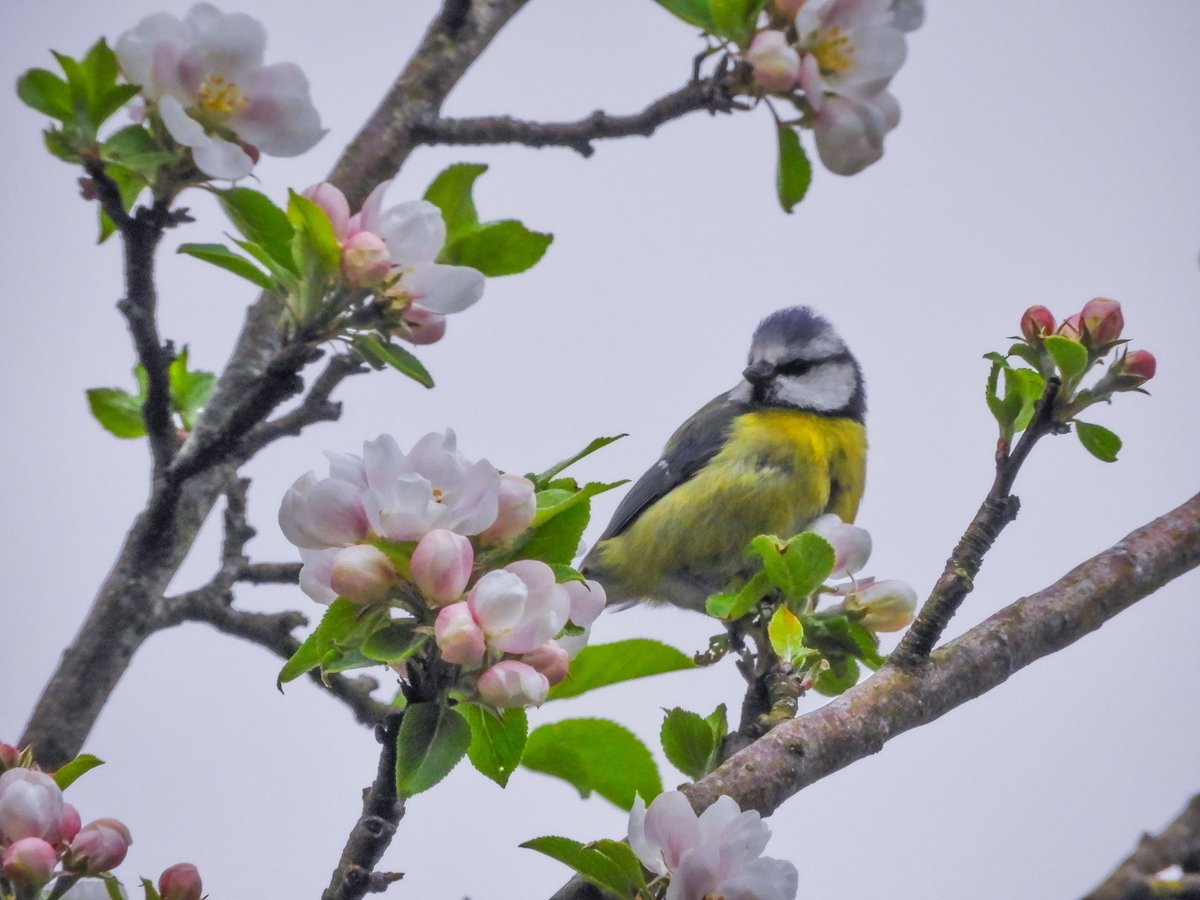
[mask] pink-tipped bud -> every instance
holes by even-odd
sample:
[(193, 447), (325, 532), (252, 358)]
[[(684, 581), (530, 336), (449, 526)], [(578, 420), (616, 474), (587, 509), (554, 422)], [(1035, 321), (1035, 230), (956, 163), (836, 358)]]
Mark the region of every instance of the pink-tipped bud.
[(401, 315), (402, 326), (393, 331), (394, 335), (415, 345), (428, 345), (441, 340), (446, 330), (446, 316), (411, 304)]
[(1139, 379), (1139, 383), (1153, 378), (1156, 372), (1156, 358), (1147, 350), (1138, 350), (1127, 354), (1123, 359), (1122, 371), (1127, 376)]
[(836, 514), (826, 514), (815, 519), (806, 530), (815, 533), (830, 543), (834, 551), (834, 563), (831, 577), (846, 577), (859, 571), (867, 564), (872, 548), (872, 541), (869, 533), (865, 529), (843, 522)]
[(435, 640), (443, 658), (453, 664), (469, 666), (478, 665), (483, 659), (485, 651), (485, 634), (473, 616), (467, 603), (464, 601), (444, 607), (439, 613), (435, 622)]
[(5, 877), (16, 887), (38, 890), (50, 881), (57, 862), (57, 853), (54, 847), (45, 840), (35, 837), (28, 837), (16, 841), (7, 848), (0, 859), (0, 867)]
[(169, 867), (162, 872), (158, 881), (158, 890), (162, 900), (200, 900), (202, 893), (202, 882), (197, 868), (189, 863), (179, 863)]
[(360, 544), (340, 549), (334, 557), (329, 584), (339, 597), (360, 605), (368, 605), (383, 599), (396, 584), (397, 572), (385, 553), (370, 545)]
[(1084, 335), (1091, 346), (1101, 347), (1119, 339), (1124, 325), (1123, 317), (1119, 301), (1099, 297), (1091, 300), (1084, 306), (1080, 314)]
[(546, 700), (549, 689), (549, 682), (546, 676), (526, 663), (515, 660), (504, 660), (491, 667), (480, 676), (477, 686), (480, 695), (485, 703), (500, 709), (514, 707), (537, 706)]
[(845, 601), (847, 610), (863, 612), (859, 623), (870, 631), (879, 632), (897, 631), (907, 626), (913, 619), (917, 601), (916, 593), (909, 585), (897, 580), (885, 580), (876, 582), (864, 587)]
[(0, 743), (0, 772), (20, 766), (21, 752), (19, 748), (5, 743)]
[(62, 842), (69, 843), (75, 839), (81, 828), (81, 818), (79, 813), (73, 805), (64, 802), (63, 806), (62, 817), (60, 821), (60, 839)]
[(597, 582), (592, 579), (585, 582), (571, 581), (563, 584), (570, 598), (570, 621), (576, 625), (585, 628), (591, 625), (603, 610), (606, 604), (606, 595), (603, 587)]
[(551, 640), (533, 651), (522, 656), (521, 661), (529, 665), (546, 677), (549, 685), (555, 685), (564, 679), (568, 673), (570, 658), (567, 651), (555, 641)]
[(27, 837), (41, 838), (53, 844), (60, 840), (60, 829), (63, 812), (62, 792), (50, 776), (39, 770), (21, 767), (7, 769), (0, 777), (0, 843), (14, 842)]
[(380, 284), (393, 266), (388, 249), (382, 238), (372, 233), (363, 231), (353, 235), (342, 244), (342, 273), (351, 285), (361, 288), (371, 288)]
[(783, 92), (792, 90), (796, 86), (801, 68), (801, 58), (797, 50), (790, 45), (784, 32), (775, 30), (764, 30), (755, 35), (745, 53), (745, 59), (752, 65), (755, 81), (766, 90), (772, 92)]
[(1057, 331), (1058, 335), (1078, 341), (1082, 341), (1083, 337), (1083, 332), (1082, 317), (1079, 312), (1070, 316), (1062, 322)]
[(125, 858), (132, 841), (130, 833), (124, 824), (114, 818), (100, 818), (84, 826), (70, 845), (66, 862), (71, 869), (86, 875), (94, 875), (107, 872), (119, 865)]
[(525, 531), (532, 521), (536, 512), (536, 502), (534, 484), (522, 476), (509, 473), (500, 475), (498, 502), (499, 507), (497, 520), (480, 534), (480, 540), (487, 544), (501, 544), (509, 542)]
[(471, 575), (474, 559), (473, 549), (469, 538), (446, 529), (434, 529), (423, 536), (413, 553), (411, 563), (412, 579), (426, 599), (434, 606), (445, 606), (461, 599)]
[(348, 225), (350, 217), (349, 205), (347, 199), (342, 191), (329, 183), (321, 183), (310, 187), (303, 191), (302, 196), (317, 205), (329, 218), (335, 234), (340, 239), (344, 239), (349, 231)]
[(1156, 359), (1149, 351), (1138, 350), (1121, 355), (1111, 365), (1108, 371), (1096, 384), (1094, 389), (1099, 395), (1120, 391), (1136, 390), (1156, 374)]
[(1054, 333), (1057, 324), (1053, 314), (1044, 306), (1036, 305), (1028, 308), (1022, 316), (1020, 325), (1022, 334), (1026, 341), (1031, 344), (1039, 344), (1043, 337)]

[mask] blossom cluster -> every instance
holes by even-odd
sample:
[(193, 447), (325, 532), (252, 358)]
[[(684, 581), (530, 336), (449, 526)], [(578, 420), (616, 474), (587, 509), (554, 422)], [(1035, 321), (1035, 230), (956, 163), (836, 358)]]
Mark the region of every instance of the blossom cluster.
[[(83, 825), (79, 812), (64, 800), (63, 792), (53, 777), (34, 766), (30, 754), (7, 744), (0, 744), (0, 885), (6, 882), (18, 890), (18, 896), (32, 896), (56, 877), (66, 879), (62, 886), (76, 882), (64, 896), (73, 900), (108, 896), (104, 882), (96, 879), (117, 867), (125, 858), (132, 841), (128, 828), (116, 818), (100, 818)], [(162, 900), (200, 900), (202, 890), (199, 874), (192, 864), (181, 863), (164, 870), (158, 883)]]
[(774, 0), (768, 5), (766, 27), (757, 31), (742, 53), (761, 91), (795, 98), (814, 132), (819, 156), (828, 169), (843, 176), (857, 173), (882, 157), (884, 136), (898, 125), (901, 108), (886, 88), (906, 58), (906, 32), (916, 29), (924, 18), (922, 0)]
[(342, 276), (354, 287), (374, 291), (397, 324), (395, 334), (417, 345), (438, 341), (445, 332), (445, 315), (465, 310), (482, 296), (485, 279), (481, 272), (468, 266), (450, 265), (435, 262), (447, 240), (447, 228), (440, 210), (427, 200), (406, 201), (384, 210), (382, 201), (391, 181), (384, 181), (371, 192), (360, 210), (352, 215), (344, 192), (327, 182), (312, 186), (303, 193), (327, 215), (340, 248)]
[[(1041, 349), (1046, 337), (1055, 335), (1083, 344), (1092, 359), (1097, 359), (1124, 342), (1121, 337), (1124, 327), (1124, 318), (1119, 301), (1099, 296), (1087, 302), (1082, 309), (1057, 323), (1052, 313), (1045, 306), (1035, 305), (1026, 310), (1021, 319), (1021, 335), (1032, 348)], [(1148, 350), (1131, 351), (1124, 351), (1112, 363), (1107, 372), (1092, 389), (1093, 394), (1107, 395), (1115, 391), (1135, 390), (1155, 375), (1156, 359)]]
[(224, 14), (209, 3), (197, 3), (182, 20), (166, 12), (150, 15), (119, 37), (114, 47), (123, 75), (141, 88), (138, 115), (154, 117), (177, 144), (189, 148), (197, 169), (214, 178), (234, 180), (249, 175), (260, 153), (283, 157), (299, 155), (312, 147), (325, 134), (310, 98), (307, 79), (297, 65), (291, 63), (263, 64), (266, 30), (259, 21), (242, 13)]
[(710, 897), (751, 898), (758, 900), (792, 900), (798, 892), (798, 871), (790, 862), (761, 856), (771, 833), (756, 811), (742, 811), (733, 799), (724, 795), (698, 816), (683, 793), (672, 791), (659, 794), (647, 808), (640, 796), (636, 798), (630, 814), (628, 832), (629, 845), (649, 872), (669, 880), (664, 900), (703, 900)]
[(871, 632), (891, 632), (903, 629), (912, 621), (917, 601), (916, 592), (907, 584), (898, 580), (877, 580), (872, 577), (855, 578), (855, 574), (865, 568), (873, 546), (870, 535), (864, 528), (843, 522), (836, 514), (826, 514), (815, 519), (806, 530), (823, 537), (834, 549), (834, 562), (831, 577), (848, 579), (842, 583), (821, 587), (822, 592), (843, 597), (841, 603), (822, 611), (823, 615), (846, 615)]
[(281, 530), (301, 552), (300, 586), (312, 599), (325, 604), (339, 598), (364, 607), (385, 607), (401, 611), (403, 622), (432, 633), (441, 660), (463, 668), (464, 687), (495, 708), (541, 704), (552, 685), (566, 676), (570, 657), (584, 645), (587, 629), (605, 606), (605, 594), (597, 582), (559, 582), (549, 564), (535, 559), (516, 559), (494, 569), (480, 557), (499, 558), (530, 527), (536, 512), (534, 485), (526, 477), (501, 473), (485, 459), (473, 463), (458, 452), (453, 431), (423, 436), (407, 454), (389, 434), (364, 443), (362, 456), (329, 452), (330, 475), (320, 480), (311, 472), (298, 479), (284, 496), (279, 515)]

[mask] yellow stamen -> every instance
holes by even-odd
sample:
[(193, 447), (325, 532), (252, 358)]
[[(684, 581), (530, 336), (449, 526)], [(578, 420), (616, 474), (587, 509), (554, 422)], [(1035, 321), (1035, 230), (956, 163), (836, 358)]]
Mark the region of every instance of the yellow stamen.
[(440, 504), (443, 502), (444, 495), (443, 490), (437, 487), (433, 487), (432, 492), (434, 501)]
[(834, 26), (822, 35), (817, 45), (813, 51), (823, 72), (828, 73), (842, 73), (853, 67), (856, 48), (840, 27)]
[(201, 100), (201, 104), (209, 110), (223, 116), (240, 111), (248, 105), (249, 99), (241, 92), (236, 83), (228, 82), (221, 74), (212, 74), (201, 85), (198, 92)]

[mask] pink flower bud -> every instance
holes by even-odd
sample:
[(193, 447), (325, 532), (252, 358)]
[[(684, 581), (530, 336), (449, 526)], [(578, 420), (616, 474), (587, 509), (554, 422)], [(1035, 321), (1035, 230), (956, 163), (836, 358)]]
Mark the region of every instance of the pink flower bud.
[(380, 237), (370, 232), (362, 231), (348, 238), (342, 245), (342, 272), (351, 285), (361, 288), (370, 288), (379, 284), (393, 267), (387, 246)]
[(434, 529), (423, 536), (412, 555), (411, 566), (412, 579), (425, 597), (433, 606), (443, 606), (461, 599), (471, 575), (474, 559), (473, 548), (468, 538), (446, 529)]
[(536, 500), (533, 484), (526, 477), (509, 473), (500, 475), (498, 502), (499, 508), (497, 520), (480, 534), (480, 539), (486, 544), (503, 544), (512, 540), (527, 529), (536, 514)]
[(1028, 308), (1022, 316), (1020, 325), (1022, 334), (1029, 344), (1039, 344), (1042, 337), (1054, 333), (1056, 322), (1054, 316), (1045, 306), (1036, 305)]
[(549, 690), (548, 678), (526, 663), (515, 660), (504, 660), (489, 668), (479, 679), (477, 686), (481, 697), (485, 703), (500, 709), (541, 704), (545, 700)]
[(1123, 357), (1123, 363), (1122, 368), (1125, 375), (1135, 377), (1143, 382), (1152, 378), (1156, 372), (1156, 359), (1149, 351), (1138, 350), (1130, 353)]
[(1083, 337), (1083, 331), (1082, 318), (1080, 313), (1076, 313), (1064, 320), (1058, 329), (1058, 335), (1078, 341), (1081, 341)]
[(69, 867), (75, 871), (90, 875), (104, 873), (116, 867), (124, 860), (132, 841), (129, 831), (124, 824), (114, 818), (100, 818), (84, 826), (70, 845), (67, 860)]
[(773, 92), (783, 92), (792, 90), (796, 85), (801, 70), (801, 59), (796, 49), (790, 45), (784, 32), (775, 30), (764, 30), (754, 36), (745, 54), (745, 58), (753, 68), (754, 78), (765, 90)]
[(386, 555), (374, 546), (362, 544), (340, 549), (333, 558), (333, 566), (330, 578), (330, 585), (337, 595), (356, 604), (367, 605), (383, 599), (396, 584), (397, 574), (394, 567)]
[(162, 872), (158, 881), (158, 890), (162, 900), (200, 900), (202, 893), (202, 882), (197, 868), (189, 863), (179, 863), (169, 867)]
[(19, 766), (21, 756), (21, 752), (19, 748), (5, 743), (0, 743), (0, 772)]
[(477, 665), (483, 660), (485, 649), (485, 639), (484, 632), (471, 613), (468, 604), (464, 601), (444, 607), (439, 613), (435, 622), (435, 639), (444, 660), (453, 664), (470, 666)]
[(901, 630), (912, 621), (917, 603), (916, 592), (908, 585), (898, 580), (885, 580), (872, 583), (847, 599), (846, 606), (847, 610), (863, 612), (859, 624), (873, 632), (888, 632)]
[(1092, 346), (1103, 346), (1119, 339), (1124, 325), (1120, 303), (1114, 300), (1100, 297), (1090, 300), (1084, 307), (1080, 314), (1085, 335)]
[(72, 842), (81, 829), (81, 819), (79, 813), (73, 805), (64, 802), (62, 816), (60, 823), (60, 840), (67, 843)]
[(415, 345), (427, 345), (437, 342), (444, 336), (446, 328), (446, 317), (416, 305), (410, 305), (401, 316), (402, 327), (395, 330), (394, 335)]
[(865, 529), (843, 522), (836, 514), (826, 514), (815, 519), (806, 530), (818, 534), (830, 543), (834, 551), (834, 565), (831, 577), (846, 577), (859, 571), (865, 566), (871, 552), (872, 544), (870, 535)]
[(9, 769), (0, 776), (0, 843), (14, 842), (27, 837), (39, 837), (53, 844), (59, 841), (63, 807), (62, 793), (52, 778), (40, 770), (19, 767)]
[(1145, 382), (1156, 374), (1156, 359), (1149, 351), (1139, 350), (1120, 355), (1111, 365), (1108, 371), (1096, 384), (1094, 390), (1099, 394), (1138, 389)]
[(606, 604), (606, 595), (602, 586), (593, 579), (585, 582), (572, 581), (562, 584), (570, 598), (570, 621), (576, 625), (585, 628), (591, 625), (603, 610)]
[(15, 842), (5, 850), (0, 860), (4, 876), (17, 887), (39, 889), (50, 881), (57, 862), (57, 853), (54, 847), (43, 839), (35, 837), (26, 837)]
[(564, 679), (568, 673), (570, 658), (567, 651), (555, 641), (551, 640), (533, 651), (522, 656), (521, 661), (529, 665), (546, 677), (550, 685), (555, 685)]

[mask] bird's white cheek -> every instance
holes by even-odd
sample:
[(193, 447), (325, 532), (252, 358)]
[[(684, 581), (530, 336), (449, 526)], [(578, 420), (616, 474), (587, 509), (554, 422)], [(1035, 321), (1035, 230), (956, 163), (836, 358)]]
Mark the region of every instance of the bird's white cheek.
[(831, 412), (845, 408), (854, 396), (857, 382), (852, 365), (843, 363), (823, 366), (805, 375), (779, 377), (776, 382), (776, 396), (777, 402), (820, 412)]

